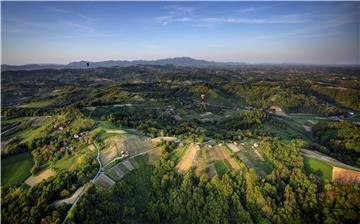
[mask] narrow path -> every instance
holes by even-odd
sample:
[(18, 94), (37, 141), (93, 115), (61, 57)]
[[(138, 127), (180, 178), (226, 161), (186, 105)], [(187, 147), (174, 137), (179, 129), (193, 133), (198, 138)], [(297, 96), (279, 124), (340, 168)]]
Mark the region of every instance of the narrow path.
[(52, 205), (57, 208), (58, 207), (64, 203), (67, 204), (73, 204), (78, 197), (81, 193), (83, 190), (84, 186), (80, 187), (79, 187), (74, 194), (70, 197), (64, 199), (58, 200), (52, 203), (51, 205)]

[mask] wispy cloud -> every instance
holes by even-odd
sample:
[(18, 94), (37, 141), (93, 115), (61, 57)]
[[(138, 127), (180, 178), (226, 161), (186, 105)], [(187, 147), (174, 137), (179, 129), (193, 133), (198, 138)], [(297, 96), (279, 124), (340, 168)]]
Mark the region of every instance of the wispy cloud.
[(175, 5), (171, 5), (167, 6), (164, 6), (164, 9), (168, 10), (168, 13), (173, 15), (188, 14), (192, 14), (195, 9), (194, 7), (190, 7)]
[(149, 44), (144, 47), (151, 50), (152, 50), (160, 48), (159, 47), (159, 45), (155, 44)]
[(61, 8), (52, 6), (46, 6), (46, 9), (53, 11), (53, 12), (65, 14), (72, 13), (72, 11), (68, 9)]
[(246, 8), (242, 8), (238, 10), (237, 11), (237, 12), (242, 13), (248, 13), (252, 12), (259, 11), (273, 7), (275, 6), (273, 5), (265, 5), (267, 6), (251, 7)]
[(166, 15), (157, 17), (155, 19), (156, 21), (162, 23), (160, 24), (166, 25), (174, 21), (184, 22), (192, 20), (190, 17), (195, 10), (195, 8), (193, 7), (188, 7), (176, 5), (170, 5), (168, 6), (164, 6), (164, 8), (167, 12), (166, 11)]
[(312, 21), (304, 15), (300, 14), (292, 14), (290, 15), (276, 16), (265, 18), (253, 18), (255, 19), (249, 18), (213, 18), (215, 17), (207, 18), (203, 18), (200, 20), (207, 22), (224, 23), (245, 24), (285, 24), (304, 23)]
[(192, 17), (179, 17), (169, 16), (157, 17), (157, 21), (161, 22), (162, 24), (166, 25), (173, 22), (185, 22), (208, 23), (215, 23), (222, 24), (220, 23), (237, 24), (289, 24), (306, 23), (311, 21), (307, 14), (288, 14), (290, 15), (275, 16), (264, 18), (255, 18), (233, 17), (200, 17), (196, 16)]

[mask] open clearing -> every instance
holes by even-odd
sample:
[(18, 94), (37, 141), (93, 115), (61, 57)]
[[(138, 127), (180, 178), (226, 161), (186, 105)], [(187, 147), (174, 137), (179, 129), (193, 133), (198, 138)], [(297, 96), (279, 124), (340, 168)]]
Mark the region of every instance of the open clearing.
[(3, 187), (7, 187), (20, 183), (24, 182), (25, 179), (31, 175), (30, 171), (33, 165), (33, 161), (32, 158), (31, 153), (23, 153), (15, 155), (2, 159), (1, 162), (1, 182)]
[(55, 174), (57, 173), (50, 169), (46, 169), (46, 170), (35, 176), (31, 176), (27, 179), (25, 181), (26, 184), (32, 187), (44, 180), (52, 176), (57, 175)]
[(327, 163), (318, 159), (310, 157), (305, 156), (304, 159), (304, 167), (306, 171), (314, 174), (324, 179), (328, 180), (332, 180), (332, 177), (333, 167)]
[(75, 170), (84, 165), (86, 165), (87, 161), (87, 157), (92, 156), (90, 157), (95, 157), (95, 151), (91, 151), (90, 148), (94, 150), (95, 150), (94, 146), (92, 144), (90, 145), (85, 147), (81, 150), (79, 151), (74, 154), (68, 155), (66, 155), (61, 159), (55, 162), (54, 167), (65, 170), (71, 171)]
[(176, 167), (179, 172), (184, 172), (190, 169), (193, 165), (193, 163), (198, 151), (200, 148), (197, 144), (191, 143), (188, 150), (181, 159), (182, 160), (178, 163)]

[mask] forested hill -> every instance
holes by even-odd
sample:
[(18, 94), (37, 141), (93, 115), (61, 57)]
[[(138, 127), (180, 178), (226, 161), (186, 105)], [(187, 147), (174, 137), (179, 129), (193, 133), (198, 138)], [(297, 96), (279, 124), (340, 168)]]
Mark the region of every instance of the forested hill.
[(178, 57), (174, 58), (170, 58), (155, 60), (134, 60), (130, 61), (124, 60), (113, 60), (101, 61), (97, 62), (83, 61), (71, 62), (67, 64), (36, 64), (16, 65), (12, 65), (2, 64), (2, 71), (28, 70), (49, 69), (66, 69), (64, 68), (73, 69), (85, 68), (89, 67), (91, 68), (106, 67), (115, 67), (113, 66), (123, 67), (139, 65), (170, 65), (179, 66), (202, 67), (216, 66), (220, 67), (233, 66), (238, 66), (245, 65), (245, 63), (237, 62), (228, 62), (230, 63), (223, 62), (207, 61), (205, 60), (195, 59), (188, 57)]

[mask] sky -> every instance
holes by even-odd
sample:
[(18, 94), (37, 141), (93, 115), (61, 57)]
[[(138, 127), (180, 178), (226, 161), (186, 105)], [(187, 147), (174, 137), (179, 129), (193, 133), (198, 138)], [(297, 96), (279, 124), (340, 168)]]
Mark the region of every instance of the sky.
[(73, 61), (132, 60), (141, 59), (150, 60), (185, 56), (204, 60), (256, 63), (301, 63), (324, 64), (360, 64), (359, 54), (360, 50), (360, 2), (7, 2), (1, 1), (2, 64), (59, 63), (65, 64)]

